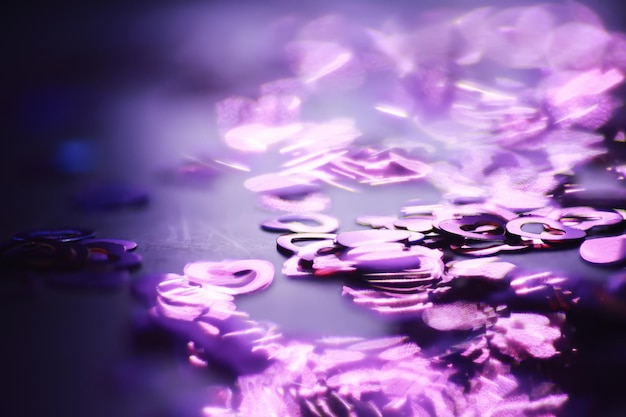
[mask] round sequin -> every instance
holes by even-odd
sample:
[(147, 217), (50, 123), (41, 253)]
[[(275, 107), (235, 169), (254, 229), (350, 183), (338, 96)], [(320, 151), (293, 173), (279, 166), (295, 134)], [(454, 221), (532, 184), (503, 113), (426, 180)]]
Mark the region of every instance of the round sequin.
[(580, 246), (579, 251), (581, 258), (588, 262), (603, 265), (612, 265), (619, 264), (626, 261), (626, 235), (620, 235), (618, 236), (604, 237), (586, 240)]
[[(566, 226), (555, 220), (549, 218), (528, 216), (529, 217), (522, 217), (509, 221), (506, 225), (507, 232), (518, 237), (530, 239), (540, 239), (548, 243), (578, 242), (585, 238), (586, 234), (584, 231)], [(542, 225), (543, 231), (537, 233), (523, 230), (525, 225)]]
[(276, 240), (277, 248), (280, 252), (289, 256), (296, 254), (302, 249), (302, 246), (298, 246), (296, 242), (326, 241), (324, 240), (334, 241), (337, 235), (335, 234), (311, 233), (296, 233), (294, 234), (281, 235)]
[(487, 214), (471, 215), (463, 216), (457, 219), (453, 219), (443, 220), (438, 223), (438, 227), (445, 232), (468, 239), (476, 240), (499, 241), (505, 240), (505, 236), (504, 229), (506, 224), (506, 220), (498, 216)]

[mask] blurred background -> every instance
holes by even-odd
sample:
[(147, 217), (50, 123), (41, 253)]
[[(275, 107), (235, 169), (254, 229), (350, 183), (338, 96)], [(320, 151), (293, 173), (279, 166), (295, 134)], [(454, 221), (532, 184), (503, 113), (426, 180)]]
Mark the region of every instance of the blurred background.
[[(440, 8), (468, 10), (489, 4), (502, 8), (529, 3), (521, 1), (448, 0), (444, 1), (315, 1), (295, 2), (273, 0), (266, 2), (240, 1), (133, 2), (124, 4), (112, 2), (15, 3), (2, 13), (3, 76), (1, 80), (3, 145), (2, 160), (3, 177), (37, 178), (50, 167), (55, 172), (54, 154), (64, 142), (68, 153), (89, 152), (85, 166), (72, 169), (94, 172), (136, 170), (127, 174), (136, 175), (148, 161), (140, 156), (149, 142), (154, 164), (159, 165), (161, 156), (171, 154), (172, 147), (184, 152), (206, 147), (216, 135), (212, 102), (232, 94), (252, 95), (261, 83), (289, 74), (283, 51), (275, 46), (295, 31), (298, 24), (329, 13), (343, 14), (365, 25), (377, 27), (391, 17), (409, 25), (422, 11)], [(608, 30), (619, 30), (626, 27), (625, 6), (617, 0), (585, 1), (603, 20)], [(64, 156), (57, 154), (57, 167)], [(13, 194), (20, 190), (9, 188)]]

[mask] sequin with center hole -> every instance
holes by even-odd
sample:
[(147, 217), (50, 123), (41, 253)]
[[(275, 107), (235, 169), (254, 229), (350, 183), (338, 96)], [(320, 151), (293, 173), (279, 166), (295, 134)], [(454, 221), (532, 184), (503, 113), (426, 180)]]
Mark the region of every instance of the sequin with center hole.
[(501, 241), (505, 241), (505, 231), (506, 221), (503, 217), (487, 214), (481, 214), (479, 215), (464, 215), (459, 218), (443, 220), (438, 222), (438, 228), (446, 232), (463, 238), (472, 240)]

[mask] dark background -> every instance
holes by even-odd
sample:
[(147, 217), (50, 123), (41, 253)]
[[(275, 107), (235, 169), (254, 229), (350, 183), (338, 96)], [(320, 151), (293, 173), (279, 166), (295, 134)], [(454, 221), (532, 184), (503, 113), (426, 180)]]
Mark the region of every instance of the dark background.
[[(257, 224), (272, 215), (257, 208), (254, 197), (240, 185), (250, 175), (236, 172), (221, 175), (207, 185), (190, 187), (166, 184), (158, 173), (181, 162), (186, 154), (224, 154), (214, 123), (213, 102), (234, 93), (251, 94), (257, 85), (283, 74), (284, 64), (267, 37), (260, 36), (268, 25), (287, 15), (310, 17), (333, 11), (351, 13), (376, 22), (382, 9), (390, 15), (442, 5), (438, 1), (404, 2), (176, 2), (26, 3), (12, 4), (0, 13), (0, 171), (0, 238), (5, 240), (20, 229), (68, 226), (95, 228), (99, 236), (135, 240), (144, 259), (143, 268), (133, 276), (170, 272), (180, 273), (187, 262), (204, 259), (257, 258), (272, 260), (279, 271), (283, 258), (274, 250), (274, 236), (260, 230)], [(7, 284), (0, 300), (0, 383), (0, 416), (154, 416), (191, 415), (202, 403), (204, 388), (211, 381), (229, 381), (222, 372), (194, 373), (186, 368), (176, 340), (146, 327), (145, 307), (131, 296), (130, 285), (115, 291), (83, 291), (53, 288), (36, 282), (19, 289)], [(341, 282), (320, 283), (287, 281), (279, 274), (269, 290), (242, 299), (237, 305), (254, 319), (275, 321), (290, 338), (335, 335), (381, 336), (396, 331), (394, 326), (355, 308), (340, 295)], [(624, 415), (625, 409), (617, 399), (626, 392), (622, 374), (626, 369), (626, 340), (621, 321), (602, 314), (578, 318), (582, 359), (569, 375), (574, 397), (565, 411), (570, 415)], [(419, 196), (426, 201), (438, 202), (438, 195), (426, 185), (384, 187), (356, 195), (332, 189), (333, 206), (328, 212), (341, 220), (344, 230), (355, 228), (354, 219), (359, 214), (394, 214), (407, 199)], [(149, 189), (151, 200), (146, 207), (100, 212), (84, 212), (70, 205), (69, 196), (88, 181), (112, 179), (138, 184)], [(597, 282), (611, 273), (582, 263), (575, 251), (525, 254), (510, 259), (527, 268), (545, 267)], [(75, 138), (87, 143), (93, 154), (93, 165), (82, 174), (63, 173), (54, 167), (59, 144)], [(625, 7), (618, 1), (588, 2), (612, 30), (626, 30)], [(256, 173), (271, 171), (276, 161), (269, 157), (246, 158)], [(445, 4), (475, 7), (489, 2), (458, 1)], [(496, 6), (524, 3), (499, 1)]]

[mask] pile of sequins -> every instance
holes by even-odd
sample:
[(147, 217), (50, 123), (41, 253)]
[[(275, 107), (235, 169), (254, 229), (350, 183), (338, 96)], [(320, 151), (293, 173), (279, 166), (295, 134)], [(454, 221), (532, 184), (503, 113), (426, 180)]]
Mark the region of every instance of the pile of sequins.
[[(551, 272), (530, 272), (490, 255), (528, 250), (554, 250), (579, 246), (580, 256), (590, 264), (620, 265), (626, 258), (621, 231), (625, 219), (614, 199), (602, 200), (604, 210), (593, 209), (593, 196), (568, 184), (576, 168), (605, 154), (604, 137), (594, 131), (607, 123), (620, 103), (610, 92), (624, 81), (626, 41), (623, 35), (608, 32), (596, 14), (580, 4), (571, 2), (505, 9), (481, 8), (466, 12), (446, 10), (426, 13), (409, 26), (390, 21), (375, 30), (336, 14), (293, 25), (285, 50), (293, 75), (261, 85), (257, 99), (234, 96), (217, 103), (217, 120), (226, 145), (241, 151), (263, 153), (280, 146), (281, 171), (250, 177), (243, 185), (257, 194), (260, 207), (289, 214), (263, 222), (264, 230), (288, 233), (277, 238), (278, 250), (289, 256), (281, 272), (292, 279), (345, 279), (343, 291), (356, 304), (407, 323), (401, 335), (373, 340), (337, 337), (308, 342), (287, 339), (274, 325), (255, 322), (235, 307), (235, 296), (268, 286), (273, 278), (273, 268), (266, 261), (256, 260), (191, 263), (181, 275), (163, 275), (155, 289), (144, 292), (155, 320), (189, 339), (189, 360), (195, 366), (205, 366), (210, 358), (228, 366), (239, 374), (235, 387), (225, 387), (209, 399), (203, 411), (206, 416), (549, 416), (557, 414), (568, 398), (548, 375), (569, 357), (567, 312), (576, 307), (583, 295), (567, 278)], [(338, 232), (339, 221), (322, 213), (332, 202), (323, 185), (357, 193), (364, 186), (379, 186), (423, 180), (442, 192), (442, 204), (408, 203), (398, 216), (360, 216), (356, 223), (376, 229)], [(303, 115), (321, 113), (326, 107), (337, 111), (357, 108), (357, 117), (342, 117), (322, 122), (307, 120)], [(445, 259), (452, 254), (476, 257), (463, 260)], [(612, 139), (622, 143), (626, 135), (620, 131)], [(519, 369), (534, 369), (531, 377)], [(374, 130), (362, 135), (363, 125)], [(610, 235), (585, 239), (603, 232)]]
[[(276, 326), (251, 320), (234, 304), (236, 296), (265, 288), (273, 281), (273, 264), (262, 260), (228, 260), (220, 262), (197, 262), (186, 265), (183, 275), (165, 274), (156, 288), (147, 286), (141, 291), (153, 306), (152, 315), (160, 324), (190, 340), (188, 350), (190, 364), (202, 367), (215, 360), (239, 374), (236, 387), (223, 387), (208, 399), (203, 411), (205, 416), (239, 416), (262, 415), (293, 416), (364, 416), (519, 415), (554, 415), (568, 397), (548, 380), (542, 382), (535, 392), (526, 392), (512, 369), (522, 363), (534, 362), (537, 368), (556, 366), (564, 361), (561, 351), (567, 351), (564, 335), (565, 315), (557, 309), (545, 310), (551, 301), (546, 296), (550, 291), (563, 293), (563, 279), (546, 275), (513, 277), (514, 265), (489, 258), (452, 263), (444, 268), (441, 250), (416, 245), (407, 247), (409, 233), (387, 230), (343, 232), (325, 242), (325, 248), (312, 242), (299, 251), (313, 253), (329, 248), (336, 252), (341, 245), (346, 253), (356, 250), (351, 257), (359, 260), (353, 266), (363, 272), (351, 275), (375, 286), (392, 287), (384, 290), (344, 288), (357, 303), (382, 313), (410, 315), (410, 329), (403, 335), (368, 340), (356, 337), (332, 337), (310, 342), (291, 340), (281, 334)], [(518, 300), (513, 309), (506, 307), (506, 298), (485, 299), (484, 294), (503, 292)], [(448, 342), (423, 350), (420, 341), (425, 334)], [(393, 256), (394, 251), (407, 253), (406, 257)], [(282, 235), (279, 239), (287, 238), (293, 243), (293, 235)], [(399, 268), (394, 259), (405, 265)], [(538, 291), (541, 306), (537, 309)]]
[(27, 231), (15, 234), (10, 241), (0, 247), (0, 266), (6, 271), (8, 276), (14, 276), (28, 280), (41, 278), (51, 284), (85, 288), (92, 287), (101, 288), (118, 287), (130, 279), (129, 271), (141, 265), (142, 257), (132, 252), (137, 246), (136, 242), (114, 239), (96, 238), (93, 230), (68, 228), (69, 229), (47, 229)]
[[(226, 388), (204, 410), (206, 416), (270, 414), (296, 416), (383, 415), (387, 416), (442, 415), (554, 415), (568, 397), (547, 379), (540, 384), (540, 393), (523, 391), (514, 371), (522, 363), (534, 362), (537, 370), (562, 365), (571, 352), (567, 342), (566, 312), (575, 307), (581, 296), (567, 278), (548, 272), (530, 273), (490, 255), (499, 251), (546, 250), (579, 245), (587, 234), (610, 233), (623, 228), (623, 217), (616, 211), (576, 207), (518, 214), (488, 205), (424, 206), (409, 204), (402, 208), (402, 217), (362, 216), (356, 222), (376, 228), (336, 233), (340, 222), (324, 214), (286, 214), (262, 223), (267, 231), (292, 232), (277, 237), (278, 250), (291, 256), (284, 264), (283, 274), (292, 278), (329, 279), (336, 276), (348, 281), (343, 291), (354, 303), (378, 313), (407, 321), (406, 335), (370, 340), (358, 338), (327, 338), (310, 343), (286, 339), (274, 325), (255, 322), (236, 308), (233, 297), (265, 288), (273, 281), (273, 264), (260, 260), (229, 260), (221, 262), (197, 262), (186, 265), (183, 275), (163, 275), (155, 291), (148, 291), (155, 320), (189, 339), (189, 359), (195, 366), (205, 366), (209, 359), (225, 364), (240, 375), (235, 391)], [(587, 239), (580, 248), (582, 259), (605, 264), (626, 261), (626, 253), (616, 260), (613, 253), (584, 244), (624, 237), (620, 236)], [(477, 258), (443, 263), (444, 249)], [(543, 231), (523, 231), (526, 224), (541, 224)], [(445, 342), (422, 349), (428, 338)]]

